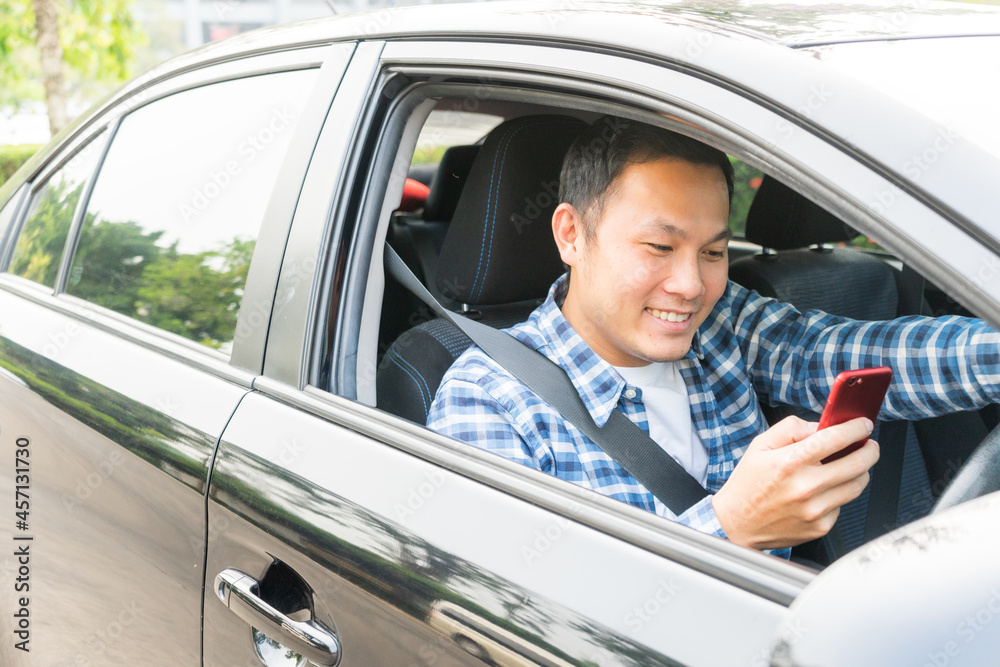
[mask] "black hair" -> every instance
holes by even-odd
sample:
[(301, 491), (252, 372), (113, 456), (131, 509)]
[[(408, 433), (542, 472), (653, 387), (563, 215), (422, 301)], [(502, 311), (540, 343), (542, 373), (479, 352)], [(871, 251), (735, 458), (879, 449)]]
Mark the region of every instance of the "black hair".
[(728, 156), (723, 152), (699, 141), (675, 132), (647, 124), (609, 115), (597, 119), (577, 137), (567, 152), (562, 164), (559, 192), (560, 200), (570, 204), (580, 212), (586, 237), (593, 238), (606, 200), (614, 194), (618, 178), (629, 165), (661, 159), (671, 159), (709, 166), (718, 166), (725, 176), (730, 204), (734, 188), (734, 170)]

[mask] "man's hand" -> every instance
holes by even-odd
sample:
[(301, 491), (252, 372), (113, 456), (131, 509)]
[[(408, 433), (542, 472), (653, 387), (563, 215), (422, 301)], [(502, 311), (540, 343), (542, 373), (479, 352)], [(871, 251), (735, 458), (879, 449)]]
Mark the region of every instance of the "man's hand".
[(817, 432), (816, 425), (793, 416), (782, 420), (753, 440), (727, 482), (714, 496), (712, 502), (720, 524), (732, 542), (757, 549), (767, 549), (793, 546), (825, 535), (834, 525), (841, 506), (860, 495), (869, 481), (868, 471), (879, 458), (879, 446), (871, 439), (857, 451), (827, 464), (821, 464), (822, 459), (871, 434), (872, 424), (868, 419), (859, 418)]

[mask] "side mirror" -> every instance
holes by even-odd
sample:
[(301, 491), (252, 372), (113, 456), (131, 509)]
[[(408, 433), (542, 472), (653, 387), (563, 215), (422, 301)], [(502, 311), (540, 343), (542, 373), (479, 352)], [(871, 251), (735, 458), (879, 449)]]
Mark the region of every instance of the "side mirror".
[(884, 667), (895, 664), (916, 667), (976, 666), (996, 664), (1000, 650), (1000, 493), (994, 493), (904, 526), (844, 556), (817, 577), (793, 603), (779, 630), (772, 654), (772, 667)]

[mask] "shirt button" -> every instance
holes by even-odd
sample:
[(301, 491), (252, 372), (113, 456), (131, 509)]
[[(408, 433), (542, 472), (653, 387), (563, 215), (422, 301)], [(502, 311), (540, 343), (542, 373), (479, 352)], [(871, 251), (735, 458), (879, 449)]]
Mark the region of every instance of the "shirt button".
[(634, 399), (638, 393), (634, 389), (628, 388), (623, 393), (624, 397), (630, 400)]

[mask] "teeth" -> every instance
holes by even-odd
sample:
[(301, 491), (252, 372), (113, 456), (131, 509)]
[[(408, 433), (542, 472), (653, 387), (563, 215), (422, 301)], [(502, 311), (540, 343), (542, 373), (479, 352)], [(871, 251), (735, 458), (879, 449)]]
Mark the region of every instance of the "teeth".
[(672, 312), (649, 309), (649, 311), (653, 316), (665, 321), (674, 322), (681, 322), (685, 321), (690, 317), (690, 313), (682, 314)]

